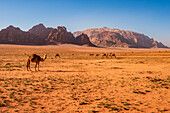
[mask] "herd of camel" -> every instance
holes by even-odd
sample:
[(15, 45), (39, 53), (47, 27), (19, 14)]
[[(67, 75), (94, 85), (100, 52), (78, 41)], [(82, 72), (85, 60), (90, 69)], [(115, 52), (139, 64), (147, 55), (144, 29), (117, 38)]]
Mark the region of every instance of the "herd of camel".
[[(47, 55), (46, 53), (42, 59), (39, 55), (35, 54), (33, 54), (29, 56), (27, 60), (27, 71), (29, 71), (30, 70), (31, 72), (30, 64), (31, 62), (35, 62), (36, 63), (35, 66), (35, 71), (37, 71), (36, 68), (38, 67), (38, 72), (39, 70), (39, 63), (45, 61), (46, 58), (47, 60)], [(90, 56), (98, 56), (96, 57), (101, 56), (103, 59), (104, 57), (108, 58), (111, 57), (109, 58), (115, 57), (116, 59), (116, 55), (112, 53), (106, 53), (108, 54), (105, 53), (103, 54), (90, 54)], [(57, 54), (56, 53), (55, 58), (57, 57), (61, 58), (60, 55), (61, 54)], [(74, 55), (73, 53), (72, 55)]]

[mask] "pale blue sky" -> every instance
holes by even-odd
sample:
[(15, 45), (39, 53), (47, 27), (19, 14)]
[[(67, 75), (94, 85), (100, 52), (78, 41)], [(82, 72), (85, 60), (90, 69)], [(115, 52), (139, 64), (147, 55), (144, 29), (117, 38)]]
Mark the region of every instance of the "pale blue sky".
[(105, 26), (111, 28), (116, 28), (124, 30), (130, 30), (145, 34), (154, 39), (161, 42), (166, 45), (170, 46), (170, 0), (0, 0), (0, 29), (6, 28), (7, 26), (12, 25), (16, 27), (20, 27), (22, 30), (26, 31), (36, 24), (43, 23), (47, 27), (52, 27), (56, 28), (58, 26), (66, 26), (67, 30), (72, 32), (80, 30), (84, 30), (90, 28), (94, 28), (101, 27)]

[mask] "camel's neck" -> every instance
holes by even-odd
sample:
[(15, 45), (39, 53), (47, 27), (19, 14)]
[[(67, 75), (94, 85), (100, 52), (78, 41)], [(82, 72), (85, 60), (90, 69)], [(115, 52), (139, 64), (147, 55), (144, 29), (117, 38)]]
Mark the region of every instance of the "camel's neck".
[(44, 58), (41, 58), (41, 61), (45, 61), (46, 57), (45, 55)]
[(43, 58), (41, 58), (41, 61), (45, 61), (45, 59)]

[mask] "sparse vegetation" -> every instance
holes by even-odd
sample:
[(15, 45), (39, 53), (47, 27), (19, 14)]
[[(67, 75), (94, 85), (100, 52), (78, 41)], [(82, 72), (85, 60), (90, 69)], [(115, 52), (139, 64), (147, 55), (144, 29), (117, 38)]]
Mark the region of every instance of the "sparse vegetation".
[(142, 94), (147, 94), (145, 92), (139, 91), (133, 91), (133, 93)]
[[(0, 110), (7, 112), (34, 112), (38, 111), (43, 112), (88, 112), (92, 113), (109, 112), (146, 112), (150, 111), (163, 112), (169, 112), (169, 109), (165, 106), (170, 104), (169, 100), (159, 101), (163, 98), (167, 98), (170, 84), (169, 70), (170, 64), (170, 52), (141, 52), (126, 52), (126, 56), (124, 50), (112, 50), (116, 52), (116, 58), (101, 58), (102, 52), (90, 52), (85, 49), (80, 50), (78, 49), (63, 48), (53, 47), (22, 47), (21, 50), (30, 54), (35, 53), (42, 55), (46, 53), (48, 54), (48, 58), (41, 65), (42, 71), (34, 72), (36, 71), (26, 71), (26, 63), (27, 57), (14, 48), (10, 48), (6, 47), (6, 52), (0, 51)], [(62, 54), (62, 58), (54, 58), (56, 53)], [(110, 53), (104, 51), (113, 51), (108, 49), (98, 48), (105, 53)], [(90, 56), (90, 54), (101, 54), (97, 57), (95, 56)], [(35, 65), (31, 65), (32, 69)], [(10, 53), (14, 52), (14, 54)]]

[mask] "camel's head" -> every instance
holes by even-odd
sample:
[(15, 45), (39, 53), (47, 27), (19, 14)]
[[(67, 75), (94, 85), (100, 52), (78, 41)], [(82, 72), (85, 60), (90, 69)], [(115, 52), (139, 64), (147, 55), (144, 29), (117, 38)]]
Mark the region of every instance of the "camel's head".
[(44, 59), (47, 59), (47, 54), (45, 54), (44, 57)]

